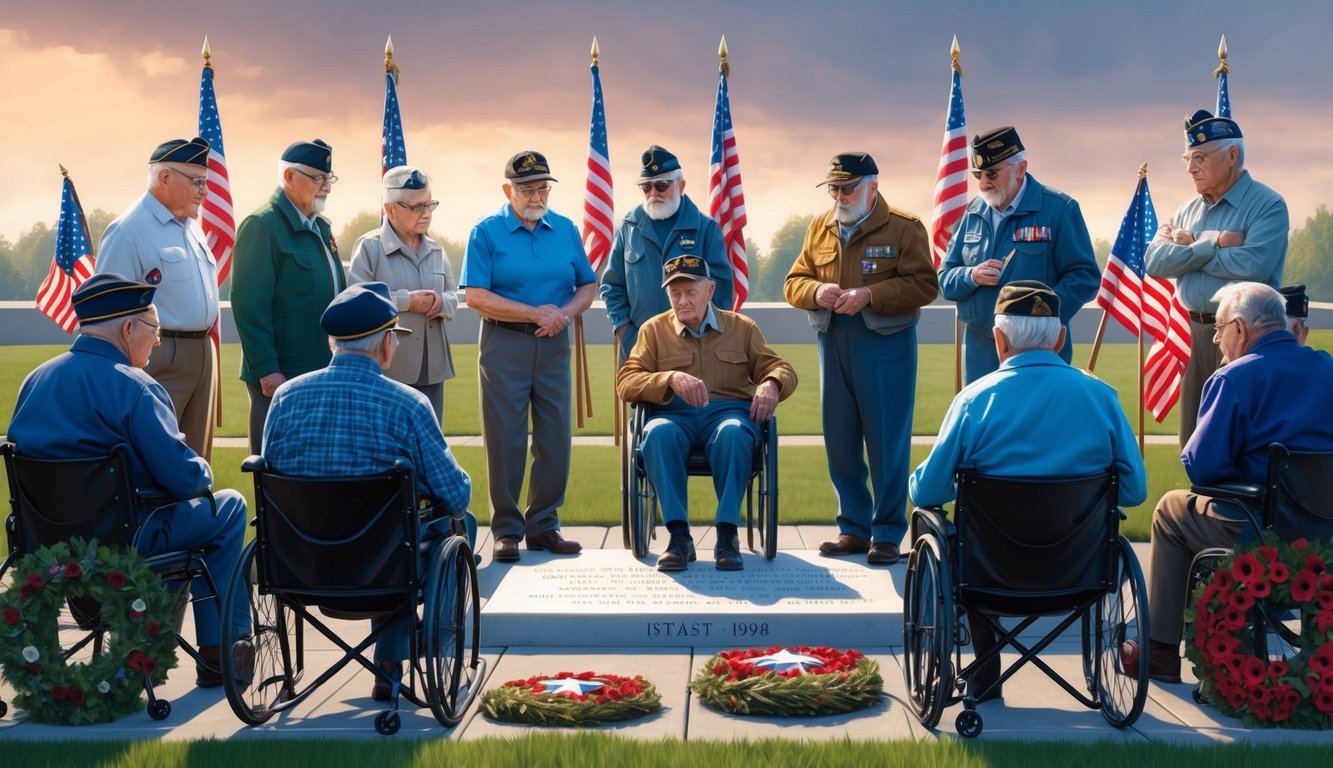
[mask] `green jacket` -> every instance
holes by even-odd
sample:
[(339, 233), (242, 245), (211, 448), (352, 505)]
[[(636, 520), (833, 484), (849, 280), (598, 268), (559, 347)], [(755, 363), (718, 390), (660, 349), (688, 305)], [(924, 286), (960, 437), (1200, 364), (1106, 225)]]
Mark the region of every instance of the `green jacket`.
[[(282, 190), (278, 189), (266, 203), (240, 223), (233, 255), (231, 299), (234, 319), (242, 346), (241, 379), (252, 384), (277, 371), (288, 378), (327, 366), (331, 356), (327, 337), (319, 325), (320, 318), (334, 296), (346, 287), (346, 278), (328, 220), (316, 216), (319, 236), (305, 226), (300, 215)], [(332, 275), (321, 238), (337, 264), (336, 277)]]

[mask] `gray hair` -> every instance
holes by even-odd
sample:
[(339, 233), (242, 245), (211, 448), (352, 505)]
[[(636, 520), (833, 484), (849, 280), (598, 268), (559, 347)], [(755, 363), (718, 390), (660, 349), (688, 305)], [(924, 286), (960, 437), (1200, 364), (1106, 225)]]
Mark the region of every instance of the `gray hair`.
[(656, 176), (641, 178), (640, 183), (648, 181), (658, 181), (658, 180), (674, 182), (683, 179), (683, 170), (678, 168)]
[(1237, 155), (1236, 166), (1238, 170), (1243, 169), (1245, 160), (1245, 147), (1243, 138), (1231, 138), (1227, 139), (1218, 140), (1217, 144), (1220, 149), (1215, 151), (1225, 152), (1227, 148), (1234, 147), (1237, 149)]
[(1004, 335), (1013, 354), (1040, 349), (1053, 350), (1058, 342), (1062, 325), (1058, 317), (1034, 317), (998, 314), (995, 317), (995, 324)]
[(391, 329), (386, 331), (355, 339), (330, 339), (335, 354), (346, 353), (360, 354), (370, 356), (374, 356), (382, 342), (384, 334), (392, 334)]
[(147, 182), (150, 187), (155, 184), (158, 176), (162, 170), (167, 170), (170, 166), (164, 162), (159, 161), (150, 163), (147, 170)]
[(1009, 162), (1015, 165), (1028, 160), (1026, 149), (1024, 149), (1009, 158)]
[(432, 178), (418, 167), (405, 165), (391, 168), (384, 175), (382, 181), (382, 203), (391, 203), (403, 200), (408, 193), (418, 191), (401, 188), (402, 184), (415, 172), (419, 172), (425, 179), (427, 190), (432, 185)]
[(1218, 314), (1228, 314), (1228, 321), (1239, 318), (1254, 334), (1262, 334), (1274, 329), (1286, 327), (1285, 300), (1277, 290), (1265, 284), (1253, 282), (1235, 282), (1227, 285), (1217, 291), (1211, 299), (1218, 304)]
[(295, 169), (299, 171), (303, 171), (307, 169), (315, 172), (315, 175), (324, 174), (325, 172), (311, 167), (304, 164), (290, 161), (280, 160), (278, 165), (279, 175), (278, 181), (279, 185), (285, 184), (285, 171), (289, 169)]

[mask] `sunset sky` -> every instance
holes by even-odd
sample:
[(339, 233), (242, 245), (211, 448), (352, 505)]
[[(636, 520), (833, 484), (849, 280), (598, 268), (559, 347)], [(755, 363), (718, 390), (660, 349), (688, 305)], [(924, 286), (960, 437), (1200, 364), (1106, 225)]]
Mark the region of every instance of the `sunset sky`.
[(1140, 167), (1145, 160), (1159, 214), (1165, 219), (1193, 190), (1180, 164), (1183, 116), (1215, 102), (1218, 37), (1228, 37), (1234, 115), (1246, 135), (1249, 170), (1288, 199), (1294, 228), (1333, 198), (1333, 164), (1323, 143), (1333, 122), (1333, 63), (1326, 51), (1333, 15), (1329, 2), (959, 2), (728, 0), (519, 2), (240, 0), (209, 3), (6, 1), (0, 29), (0, 233), (12, 240), (36, 221), (54, 222), (59, 205), (59, 162), (69, 168), (86, 209), (122, 210), (143, 192), (145, 157), (161, 140), (195, 135), (202, 40), (209, 35), (238, 222), (273, 192), (279, 152), (293, 140), (320, 137), (333, 145), (337, 184), (327, 209), (336, 233), (351, 215), (377, 207), (385, 38), (392, 34), (402, 77), (399, 87), (409, 161), (433, 174), (440, 207), (433, 229), (461, 240), (476, 219), (499, 208), (502, 162), (522, 148), (545, 152), (559, 180), (552, 207), (580, 222), (590, 100), (589, 45), (599, 38), (618, 218), (643, 199), (635, 186), (641, 150), (657, 142), (681, 156), (690, 196), (706, 208), (708, 151), (721, 35), (730, 47), (732, 104), (750, 223), (745, 233), (763, 247), (789, 215), (823, 211), (830, 199), (815, 187), (831, 154), (856, 149), (874, 154), (889, 203), (928, 216), (948, 93), (950, 39), (959, 36), (969, 134), (1008, 124), (1017, 126), (1029, 151), (1031, 173), (1080, 200), (1095, 238), (1113, 239)]

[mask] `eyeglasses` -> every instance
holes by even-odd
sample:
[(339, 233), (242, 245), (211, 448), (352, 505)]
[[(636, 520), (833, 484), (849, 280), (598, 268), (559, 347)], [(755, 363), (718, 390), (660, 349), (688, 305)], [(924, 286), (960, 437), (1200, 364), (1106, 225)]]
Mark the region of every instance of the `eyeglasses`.
[(538, 195), (547, 195), (553, 188), (549, 185), (543, 185), (538, 187), (526, 188), (514, 187), (514, 193), (519, 196), (526, 199)]
[(160, 324), (155, 324), (137, 317), (132, 317), (131, 319), (153, 329), (153, 334), (155, 338), (160, 339), (161, 335)]
[(1208, 151), (1204, 151), (1188, 152), (1181, 155), (1181, 162), (1187, 169), (1196, 164), (1201, 164), (1210, 156), (1219, 151), (1223, 147), (1218, 147)]
[(852, 194), (857, 187), (865, 180), (863, 178), (853, 182), (841, 185), (833, 184), (828, 184), (827, 188), (830, 195), (835, 196)]
[(337, 183), (339, 177), (332, 174), (326, 174), (312, 175), (305, 172), (298, 168), (292, 169), (311, 180), (321, 187), (328, 185), (332, 185)]
[(1224, 329), (1228, 326), (1240, 320), (1241, 318), (1237, 317), (1222, 323), (1215, 324), (1214, 329), (1214, 340), (1217, 340), (1221, 335)]
[(173, 167), (167, 166), (167, 168), (188, 180), (188, 182), (198, 189), (204, 189), (207, 184), (207, 180), (206, 175), (202, 176), (192, 176), (176, 169)]
[(658, 192), (664, 192), (674, 184), (674, 180), (659, 180), (657, 181), (647, 181), (638, 183), (638, 188), (645, 193), (651, 190), (655, 190)]
[(440, 201), (433, 200), (428, 203), (424, 203), (412, 205), (406, 204), (400, 201), (395, 201), (396, 205), (418, 216), (420, 216), (427, 212), (433, 211), (440, 205)]
[(979, 180), (984, 175), (987, 179), (992, 181), (999, 177), (1007, 166), (999, 166), (999, 167), (983, 170), (975, 170), (971, 171), (972, 178)]

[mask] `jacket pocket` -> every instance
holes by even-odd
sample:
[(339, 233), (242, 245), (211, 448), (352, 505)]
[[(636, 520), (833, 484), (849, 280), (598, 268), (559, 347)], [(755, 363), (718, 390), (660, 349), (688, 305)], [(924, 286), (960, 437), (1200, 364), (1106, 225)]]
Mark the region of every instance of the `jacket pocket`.
[(679, 354), (662, 357), (659, 361), (659, 369), (663, 371), (669, 370), (676, 371), (684, 371), (691, 367), (695, 357), (693, 353), (688, 353), (684, 354)]

